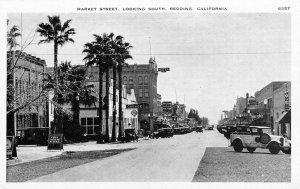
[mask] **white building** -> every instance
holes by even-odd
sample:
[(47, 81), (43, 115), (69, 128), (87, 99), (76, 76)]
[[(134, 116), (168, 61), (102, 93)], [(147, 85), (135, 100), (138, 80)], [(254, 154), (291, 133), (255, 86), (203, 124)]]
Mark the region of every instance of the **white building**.
[[(99, 128), (98, 108), (99, 104), (97, 101), (94, 105), (90, 106), (80, 105), (80, 113), (79, 117), (80, 117), (81, 132), (87, 135), (92, 136), (96, 136), (99, 132), (100, 126)], [(133, 89), (126, 91), (126, 87), (123, 86), (122, 94), (123, 98), (122, 100), (123, 118), (123, 123), (124, 129), (129, 128), (134, 128), (137, 130), (139, 129), (138, 120), (138, 108), (126, 108), (126, 105), (133, 104), (137, 104), (135, 94)], [(113, 109), (113, 91), (112, 80), (109, 90), (109, 132), (110, 138), (112, 135), (113, 119), (112, 115)], [(102, 134), (105, 134), (106, 130), (105, 110), (103, 108), (102, 125)], [(120, 120), (118, 119), (119, 115), (118, 109), (119, 105), (118, 89), (117, 88), (116, 107), (117, 112), (116, 119), (116, 123)], [(99, 82), (90, 82), (95, 85), (95, 89), (98, 93)], [(119, 124), (116, 124), (116, 135), (118, 137)], [(105, 83), (103, 83), (103, 98), (105, 95)]]

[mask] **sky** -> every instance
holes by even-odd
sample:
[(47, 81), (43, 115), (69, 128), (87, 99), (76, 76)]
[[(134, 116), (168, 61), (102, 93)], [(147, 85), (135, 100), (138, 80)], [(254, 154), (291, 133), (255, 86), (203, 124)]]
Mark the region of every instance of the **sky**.
[[(84, 44), (93, 40), (92, 35), (112, 32), (117, 35), (121, 35), (134, 47), (131, 51), (133, 58), (127, 63), (146, 64), (149, 60), (151, 43), (151, 55), (155, 57), (158, 67), (169, 67), (170, 71), (165, 73), (159, 72), (158, 77), (158, 93), (162, 95), (162, 101), (169, 101), (185, 103), (187, 107), (187, 112), (191, 108), (197, 109), (200, 115), (208, 118), (211, 123), (217, 123), (221, 116), (222, 110), (232, 110), (237, 97), (245, 97), (247, 92), (254, 97), (254, 93), (273, 81), (291, 81), (291, 19), (290, 14), (270, 13), (213, 13), (163, 13), (121, 13), (59, 14), (63, 22), (72, 18), (71, 27), (75, 28), (77, 34), (73, 36), (75, 43), (70, 43), (58, 49), (58, 62), (69, 60), (74, 64), (84, 64), (82, 51)], [(41, 38), (35, 33), (38, 23), (47, 22), (47, 14), (34, 14), (24, 13), (22, 14), (8, 14), (9, 26), (14, 25), (20, 26), (22, 30), (22, 44), (33, 39), (33, 44), (29, 45), (25, 51), (46, 61), (47, 66), (53, 66), (53, 43), (37, 45), (37, 43)]]

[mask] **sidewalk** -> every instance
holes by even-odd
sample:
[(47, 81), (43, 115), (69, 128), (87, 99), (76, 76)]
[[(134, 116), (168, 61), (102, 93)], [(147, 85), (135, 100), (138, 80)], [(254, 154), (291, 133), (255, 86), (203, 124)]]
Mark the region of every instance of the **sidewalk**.
[(135, 148), (139, 146), (147, 140), (141, 139), (139, 139), (139, 142), (119, 143), (96, 144), (96, 141), (92, 141), (81, 143), (68, 144), (64, 144), (64, 149), (60, 151), (58, 150), (52, 151), (54, 150), (48, 151), (47, 150), (47, 146), (22, 145), (17, 146), (17, 152), (18, 158), (15, 158), (11, 160), (7, 160), (7, 165), (13, 165), (32, 161), (51, 157), (60, 155), (64, 152), (71, 151), (90, 151), (101, 150), (118, 149), (131, 148)]

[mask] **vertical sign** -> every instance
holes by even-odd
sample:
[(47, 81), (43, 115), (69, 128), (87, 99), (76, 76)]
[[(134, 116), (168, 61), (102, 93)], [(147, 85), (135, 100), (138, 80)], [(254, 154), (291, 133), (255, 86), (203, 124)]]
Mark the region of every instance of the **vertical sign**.
[(63, 148), (63, 134), (50, 134), (48, 140), (48, 146), (47, 150), (62, 150)]
[(290, 110), (289, 99), (289, 91), (285, 91), (284, 93), (285, 103), (285, 109), (286, 111)]

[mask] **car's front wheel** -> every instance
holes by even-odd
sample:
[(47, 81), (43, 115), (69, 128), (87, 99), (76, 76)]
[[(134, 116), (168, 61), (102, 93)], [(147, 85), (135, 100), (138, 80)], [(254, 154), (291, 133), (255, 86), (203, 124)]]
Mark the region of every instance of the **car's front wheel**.
[(280, 150), (280, 147), (278, 143), (276, 142), (272, 142), (269, 146), (269, 151), (273, 154), (278, 154)]
[(251, 153), (252, 153), (257, 149), (253, 147), (252, 147), (248, 147), (247, 150)]
[(233, 147), (236, 153), (237, 152), (242, 152), (243, 148), (243, 145), (241, 141), (239, 140), (235, 140), (232, 145), (233, 145)]

